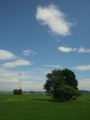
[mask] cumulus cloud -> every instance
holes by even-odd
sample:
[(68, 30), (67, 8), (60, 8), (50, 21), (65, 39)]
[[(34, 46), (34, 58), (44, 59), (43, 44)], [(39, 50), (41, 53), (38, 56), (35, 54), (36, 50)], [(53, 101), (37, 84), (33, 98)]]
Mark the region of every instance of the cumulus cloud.
[(62, 52), (68, 52), (66, 53), (75, 51), (77, 52), (82, 53), (90, 53), (90, 49), (86, 49), (83, 47), (77, 48), (73, 48), (61, 46), (57, 48), (59, 49), (57, 50), (60, 50)]
[(31, 50), (24, 50), (23, 53), (23, 55), (27, 56), (31, 54), (37, 54), (37, 53)]
[(46, 67), (52, 67), (57, 68), (61, 68), (61, 66), (59, 65), (46, 65)]
[(79, 90), (89, 90), (90, 92), (90, 77), (89, 79), (85, 79), (81, 80), (78, 81), (78, 86)]
[(0, 60), (6, 60), (13, 59), (18, 58), (10, 52), (5, 50), (0, 49)]
[(70, 28), (75, 24), (67, 21), (65, 13), (62, 12), (58, 7), (53, 4), (50, 5), (45, 7), (39, 6), (37, 8), (36, 19), (41, 22), (41, 23), (43, 26), (46, 25), (49, 27), (52, 33), (57, 35), (66, 36), (71, 34), (70, 29)]
[(86, 70), (90, 70), (90, 65), (78, 65), (80, 66), (72, 67), (72, 69), (83, 71)]
[(17, 66), (29, 65), (33, 64), (32, 63), (28, 61), (23, 59), (20, 59), (13, 62), (9, 62), (1, 65), (4, 67), (11, 68), (13, 68)]

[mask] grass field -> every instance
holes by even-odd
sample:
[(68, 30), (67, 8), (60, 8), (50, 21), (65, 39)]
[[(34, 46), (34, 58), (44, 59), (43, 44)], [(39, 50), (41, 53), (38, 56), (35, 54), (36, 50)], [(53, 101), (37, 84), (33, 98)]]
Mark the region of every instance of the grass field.
[(77, 99), (79, 100), (67, 102), (52, 102), (48, 96), (44, 95), (37, 94), (27, 95), (21, 95), (21, 96), (9, 94), (0, 94), (0, 120), (90, 120), (90, 94), (88, 95), (82, 95), (82, 96)]

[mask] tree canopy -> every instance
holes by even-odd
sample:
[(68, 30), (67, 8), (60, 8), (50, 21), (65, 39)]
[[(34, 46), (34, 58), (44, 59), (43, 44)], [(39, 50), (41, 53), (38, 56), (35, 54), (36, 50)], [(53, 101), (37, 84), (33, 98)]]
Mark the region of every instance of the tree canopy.
[(15, 89), (13, 91), (14, 96), (15, 95), (22, 95), (23, 94), (22, 89), (17, 89), (19, 90)]
[(74, 73), (74, 72), (68, 69), (63, 69), (65, 70), (53, 70), (52, 73), (49, 73), (46, 75), (47, 79), (45, 84), (44, 85), (44, 89), (45, 89), (47, 94), (53, 97), (53, 99), (64, 100), (68, 100), (74, 96), (78, 96), (79, 94), (78, 87), (77, 89), (78, 83), (78, 82)]

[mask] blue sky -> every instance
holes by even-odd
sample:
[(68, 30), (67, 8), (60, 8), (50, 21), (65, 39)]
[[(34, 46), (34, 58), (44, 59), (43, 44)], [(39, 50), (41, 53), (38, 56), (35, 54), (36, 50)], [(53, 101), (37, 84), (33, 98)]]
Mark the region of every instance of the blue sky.
[(20, 88), (20, 87), (24, 90), (32, 90), (43, 91), (43, 84), (45, 84), (46, 79), (45, 75), (55, 69), (61, 69), (68, 68), (74, 72), (78, 81), (78, 89), (90, 90), (90, 34), (90, 0), (55, 0), (37, 0), (39, 1), (33, 0), (0, 0), (0, 90), (5, 90), (10, 91), (16, 88)]

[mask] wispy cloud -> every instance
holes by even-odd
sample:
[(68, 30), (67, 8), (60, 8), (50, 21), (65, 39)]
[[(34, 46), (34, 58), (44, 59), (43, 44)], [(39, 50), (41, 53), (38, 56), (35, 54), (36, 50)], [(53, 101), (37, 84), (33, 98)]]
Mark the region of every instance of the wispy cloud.
[(90, 53), (90, 49), (85, 49), (84, 47), (80, 47), (78, 50), (78, 52), (82, 52), (81, 53), (85, 52)]
[[(0, 72), (0, 92), (1, 90), (4, 91), (2, 90), (9, 91), (13, 91), (13, 89), (18, 89), (19, 85), (21, 85), (22, 90), (30, 90), (28, 91), (32, 90), (36, 91), (34, 90), (40, 91), (38, 90), (43, 91), (43, 85), (45, 81), (46, 80), (42, 77), (40, 76), (42, 75), (36, 75), (36, 73), (32, 75), (31, 75), (30, 71), (28, 74), (28, 70), (26, 73), (26, 71), (24, 72), (20, 71), (22, 74), (22, 76), (19, 76), (19, 72), (17, 71), (10, 71), (6, 70), (3, 72), (4, 71)], [(21, 83), (19, 83), (19, 78), (21, 81)]]
[(44, 70), (42, 73), (46, 75), (46, 74), (51, 73), (53, 72), (50, 70)]
[(1, 65), (4, 67), (9, 68), (13, 68), (17, 66), (29, 65), (33, 64), (32, 63), (28, 61), (23, 59), (20, 59), (13, 62), (9, 62)]
[(61, 66), (59, 65), (44, 65), (47, 67), (59, 68), (61, 68)]
[(89, 79), (85, 79), (81, 80), (78, 81), (78, 88), (81, 90), (90, 90), (90, 77)]
[(41, 71), (45, 70), (41, 68), (36, 68), (34, 70)]
[[(31, 90), (32, 91), (33, 90), (33, 91), (45, 91), (43, 90), (43, 85), (44, 83), (41, 82), (39, 83), (39, 82), (34, 82), (34, 81), (24, 81), (24, 80), (22, 81), (20, 86), (21, 86), (21, 89), (24, 91), (25, 90), (25, 91), (30, 91)], [(5, 90), (5, 91), (13, 91), (14, 89), (18, 89), (19, 88), (19, 82), (18, 82), (18, 79), (15, 78), (8, 80), (8, 81), (6, 79), (3, 79), (3, 82), (0, 81), (0, 90), (4, 91)], [(7, 81), (7, 82), (6, 82)]]
[(80, 66), (72, 67), (72, 69), (83, 71), (86, 70), (90, 70), (90, 65), (78, 65)]
[(0, 60), (5, 60), (16, 59), (17, 57), (10, 52), (5, 50), (0, 49)]
[(36, 19), (40, 21), (42, 25), (47, 25), (50, 29), (52, 33), (57, 35), (66, 36), (71, 34), (70, 29), (73, 25), (74, 27), (74, 23), (73, 23), (67, 21), (65, 13), (62, 12), (56, 5), (52, 4), (50, 5), (45, 7), (39, 6), (37, 8)]
[(31, 50), (25, 50), (22, 52), (24, 53), (22, 54), (27, 56), (31, 54), (37, 54), (37, 53)]
[(61, 46), (57, 48), (59, 49), (57, 50), (60, 50), (62, 52), (68, 52), (66, 53), (74, 51), (81, 53), (90, 53), (90, 49), (86, 49), (83, 47), (77, 48), (73, 48)]
[(43, 88), (43, 84), (45, 83), (40, 83), (31, 81), (27, 82), (25, 80), (22, 84), (22, 85), (23, 90), (27, 90), (31, 91), (29, 90), (40, 91), (44, 91)]

